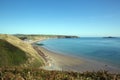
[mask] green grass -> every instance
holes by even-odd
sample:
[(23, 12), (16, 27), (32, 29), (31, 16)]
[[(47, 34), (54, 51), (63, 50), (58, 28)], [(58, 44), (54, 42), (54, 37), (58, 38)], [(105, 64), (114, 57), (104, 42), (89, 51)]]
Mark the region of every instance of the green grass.
[(18, 38), (14, 36), (5, 34), (0, 34), (0, 66), (19, 66), (17, 65), (24, 67), (40, 67), (44, 65), (42, 58), (33, 47), (31, 44), (27, 43), (26, 43)]
[(13, 45), (4, 40), (0, 39), (0, 66), (13, 66), (22, 64), (26, 62), (27, 58), (26, 53)]

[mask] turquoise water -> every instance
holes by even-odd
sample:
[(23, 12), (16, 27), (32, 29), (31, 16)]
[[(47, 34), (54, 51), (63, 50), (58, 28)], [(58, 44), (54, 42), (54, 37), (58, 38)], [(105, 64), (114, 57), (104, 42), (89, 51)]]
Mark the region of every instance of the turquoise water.
[(38, 42), (44, 44), (43, 47), (48, 49), (54, 52), (56, 52), (60, 54), (73, 55), (71, 56), (83, 57), (89, 59), (87, 58), (91, 59), (107, 63), (115, 66), (120, 67), (120, 38), (75, 38), (77, 39), (73, 38), (75, 39), (51, 39), (40, 42)]

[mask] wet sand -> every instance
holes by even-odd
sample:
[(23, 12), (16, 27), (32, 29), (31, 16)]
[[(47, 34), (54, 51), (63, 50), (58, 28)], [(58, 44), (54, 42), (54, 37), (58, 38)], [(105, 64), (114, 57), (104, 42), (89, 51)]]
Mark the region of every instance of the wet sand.
[[(104, 63), (99, 62), (94, 60), (85, 59), (81, 57), (81, 58), (70, 56), (56, 53), (48, 50), (40, 46), (34, 46), (37, 48), (35, 48), (43, 58), (45, 62), (45, 66), (42, 68), (49, 70), (55, 70), (70, 71), (80, 72), (93, 71), (106, 70), (110, 72), (111, 73), (120, 73), (120, 69), (109, 65)], [(42, 56), (41, 54), (42, 52)]]

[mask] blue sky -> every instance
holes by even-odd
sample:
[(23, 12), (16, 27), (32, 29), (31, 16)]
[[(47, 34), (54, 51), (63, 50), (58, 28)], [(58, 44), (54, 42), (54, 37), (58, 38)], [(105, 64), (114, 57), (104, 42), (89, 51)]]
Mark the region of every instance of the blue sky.
[(120, 0), (0, 0), (0, 33), (11, 34), (49, 34), (68, 35), (89, 36), (120, 36)]

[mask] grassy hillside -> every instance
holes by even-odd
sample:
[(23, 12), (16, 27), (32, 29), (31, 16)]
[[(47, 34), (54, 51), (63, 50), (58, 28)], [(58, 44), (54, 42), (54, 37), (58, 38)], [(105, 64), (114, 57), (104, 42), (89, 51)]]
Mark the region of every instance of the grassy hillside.
[(25, 63), (25, 62), (28, 58), (27, 59), (26, 53), (13, 45), (4, 40), (0, 39), (0, 66), (12, 66), (19, 65)]
[(43, 63), (43, 62), (40, 56), (39, 55), (33, 48), (30, 44), (26, 43), (25, 43), (21, 40), (16, 37), (9, 35), (4, 34), (0, 34), (0, 60), (1, 58), (0, 63), (1, 67), (3, 65), (9, 66), (12, 65), (10, 66), (15, 65), (20, 65), (26, 67), (38, 67), (44, 64)]

